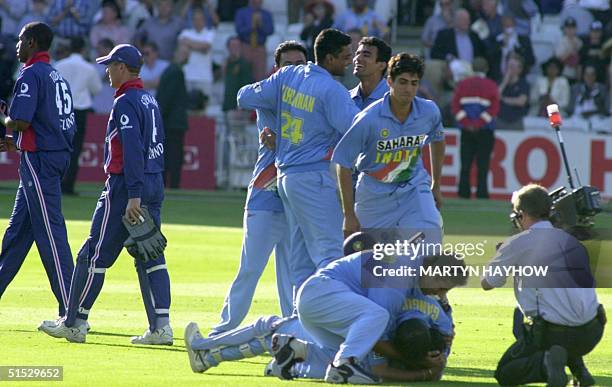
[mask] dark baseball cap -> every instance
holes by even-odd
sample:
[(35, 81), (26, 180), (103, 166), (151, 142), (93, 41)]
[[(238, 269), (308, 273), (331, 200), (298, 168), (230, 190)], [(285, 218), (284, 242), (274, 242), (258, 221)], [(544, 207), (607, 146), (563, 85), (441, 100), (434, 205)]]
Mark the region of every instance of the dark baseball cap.
[(601, 21), (597, 20), (596, 20), (591, 23), (590, 28), (592, 30), (599, 30), (603, 29), (603, 25)]
[(577, 23), (575, 18), (570, 16), (564, 20), (563, 25), (565, 27), (571, 27), (569, 26), (575, 27)]
[(139, 50), (132, 45), (128, 44), (122, 44), (115, 46), (109, 54), (105, 56), (96, 58), (96, 62), (100, 64), (107, 65), (113, 62), (120, 62), (125, 64), (129, 67), (135, 68), (139, 69), (142, 65), (143, 61), (143, 57)]

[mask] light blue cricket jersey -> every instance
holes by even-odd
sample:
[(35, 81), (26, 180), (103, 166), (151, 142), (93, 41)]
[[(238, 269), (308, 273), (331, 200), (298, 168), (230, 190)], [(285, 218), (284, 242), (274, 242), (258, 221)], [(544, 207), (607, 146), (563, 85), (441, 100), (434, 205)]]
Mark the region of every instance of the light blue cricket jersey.
[(357, 168), (361, 173), (357, 187), (364, 185), (371, 191), (377, 193), (389, 193), (394, 191), (398, 185), (408, 182), (413, 186), (430, 181), (430, 177), (424, 167), (422, 159), (422, 148), (431, 142), (444, 141), (440, 110), (433, 101), (415, 97), (409, 117), (401, 124), (390, 110), (390, 94), (386, 93), (383, 99), (378, 100), (357, 116), (348, 132), (342, 138), (335, 149), (332, 160), (345, 168), (352, 168), (356, 161)]
[(418, 287), (410, 291), (407, 297), (404, 305), (397, 320), (398, 325), (407, 320), (416, 318), (425, 321), (429, 327), (437, 330), (443, 335), (448, 336), (452, 334), (453, 324), (452, 313), (450, 309), (447, 313), (442, 307), (436, 298), (428, 295), (424, 295)]
[(349, 91), (350, 96), (356, 105), (361, 111), (363, 110), (376, 101), (384, 97), (385, 93), (389, 91), (389, 88), (385, 77), (384, 76), (377, 85), (370, 95), (364, 98), (362, 95), (361, 90), (359, 85)]
[[(258, 156), (249, 186), (245, 205), (245, 209), (250, 210), (263, 210), (279, 212), (283, 211), (283, 206), (277, 190), (277, 170), (274, 164), (275, 158), (275, 151), (269, 149), (259, 142)], [(266, 109), (257, 109), (257, 120), (256, 124), (260, 135), (265, 127), (273, 128), (276, 123), (276, 116), (273, 111)]]
[(327, 70), (310, 62), (306, 65), (284, 67), (265, 80), (241, 88), (237, 94), (238, 106), (249, 109), (267, 109), (277, 112), (277, 124), (272, 129), (279, 128), (276, 146), (276, 165), (282, 173), (322, 170), (328, 169), (332, 151), (341, 136), (348, 130), (354, 117), (359, 111), (350, 97), (345, 87), (335, 80)]

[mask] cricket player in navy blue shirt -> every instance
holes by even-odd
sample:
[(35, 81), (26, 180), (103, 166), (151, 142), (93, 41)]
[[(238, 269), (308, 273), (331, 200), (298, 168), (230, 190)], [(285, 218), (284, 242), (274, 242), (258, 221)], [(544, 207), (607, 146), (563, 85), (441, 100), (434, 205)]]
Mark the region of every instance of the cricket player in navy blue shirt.
[[(143, 82), (138, 75), (143, 62), (141, 53), (132, 45), (124, 44), (115, 47), (107, 56), (95, 59), (98, 63), (106, 65), (111, 85), (116, 91), (114, 104), (109, 119), (105, 142), (105, 171), (108, 177), (94, 213), (90, 234), (77, 256), (77, 261), (71, 289), (68, 313), (65, 320), (60, 320), (54, 324), (45, 321), (39, 329), (54, 337), (62, 337), (73, 342), (84, 342), (87, 331), (87, 317), (103, 285), (105, 272), (117, 259), (128, 236), (128, 232), (122, 222), (123, 215), (134, 224), (144, 215), (140, 206), (146, 206), (156, 224), (160, 226), (160, 211), (164, 196), (162, 175), (164, 167), (164, 131), (158, 104), (154, 97), (143, 89)], [(173, 335), (169, 324), (170, 284), (164, 255), (157, 259), (145, 262), (139, 259), (134, 259), (150, 328), (143, 335), (132, 338), (132, 344), (172, 345)]]
[[(19, 170), (20, 181), (12, 214), (2, 242), (2, 251), (0, 255), (0, 297), (17, 273), (30, 249), (35, 241), (55, 297), (59, 305), (59, 315), (63, 316), (68, 305), (69, 291), (74, 266), (63, 215), (61, 211), (61, 179), (69, 165), (75, 126), (72, 97), (69, 85), (49, 63), (50, 57), (47, 52), (53, 39), (53, 33), (50, 27), (44, 23), (34, 22), (23, 27), (17, 43), (17, 56), (24, 65), (20, 72), (14, 88), (14, 96), (7, 116), (6, 104), (0, 114), (1, 134), (0, 151), (21, 150)], [(5, 127), (11, 130), (13, 134), (5, 136)]]

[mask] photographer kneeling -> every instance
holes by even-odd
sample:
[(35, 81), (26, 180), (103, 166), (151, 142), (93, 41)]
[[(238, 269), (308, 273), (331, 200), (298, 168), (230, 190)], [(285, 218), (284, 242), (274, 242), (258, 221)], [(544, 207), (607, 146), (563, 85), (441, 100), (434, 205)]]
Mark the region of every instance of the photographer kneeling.
[(514, 193), (512, 199), (514, 224), (522, 231), (508, 239), (500, 246), (496, 255), (489, 264), (481, 283), (484, 290), (502, 287), (506, 282), (507, 268), (521, 268), (544, 263), (548, 270), (543, 277), (521, 275), (514, 271), (514, 290), (518, 305), (525, 319), (524, 332), (500, 359), (494, 376), (501, 385), (515, 385), (546, 381), (549, 386), (566, 386), (565, 365), (569, 367), (580, 386), (593, 385), (594, 381), (581, 358), (591, 351), (601, 339), (606, 318), (604, 308), (598, 302), (585, 248), (574, 237), (562, 230), (554, 227), (548, 220), (551, 210), (552, 202), (546, 189), (536, 184), (530, 184)]

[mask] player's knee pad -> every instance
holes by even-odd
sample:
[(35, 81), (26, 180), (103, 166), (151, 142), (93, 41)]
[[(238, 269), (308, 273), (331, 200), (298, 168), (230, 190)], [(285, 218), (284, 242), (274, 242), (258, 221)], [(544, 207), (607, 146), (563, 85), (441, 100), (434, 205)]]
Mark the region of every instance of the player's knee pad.
[(409, 362), (415, 362), (420, 360), (425, 357), (427, 353), (431, 350), (432, 342), (429, 325), (426, 322), (420, 319), (410, 319), (401, 323), (397, 328), (394, 342), (403, 357)]

